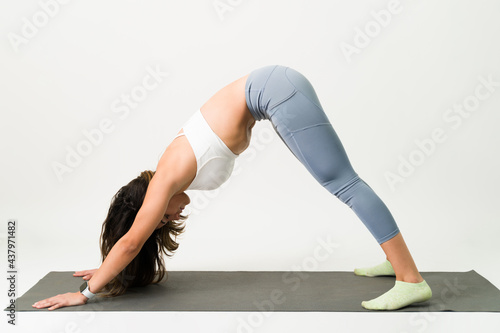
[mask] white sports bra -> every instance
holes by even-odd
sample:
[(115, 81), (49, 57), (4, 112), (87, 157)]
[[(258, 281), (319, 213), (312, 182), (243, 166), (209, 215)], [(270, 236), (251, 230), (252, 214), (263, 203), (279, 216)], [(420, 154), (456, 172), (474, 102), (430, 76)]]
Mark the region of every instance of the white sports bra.
[(196, 158), (197, 166), (196, 176), (190, 185), (186, 190), (214, 190), (223, 184), (230, 176), (233, 170), (235, 160), (239, 155), (233, 153), (208, 125), (200, 110), (198, 110), (183, 126), (183, 133), (179, 133), (175, 138), (185, 135), (193, 150)]

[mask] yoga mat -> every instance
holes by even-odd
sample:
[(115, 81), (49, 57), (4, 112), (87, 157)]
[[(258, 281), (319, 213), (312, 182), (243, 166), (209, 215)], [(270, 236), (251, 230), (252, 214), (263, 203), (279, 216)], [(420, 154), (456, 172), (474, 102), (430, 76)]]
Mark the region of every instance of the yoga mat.
[[(95, 297), (84, 305), (60, 308), (55, 311), (242, 311), (249, 312), (274, 311), (355, 312), (369, 311), (362, 308), (361, 301), (375, 298), (393, 287), (395, 282), (395, 277), (379, 277), (373, 278), (356, 276), (351, 272), (282, 272), (258, 271), (242, 272), (212, 271), (169, 271), (167, 280), (158, 284), (128, 289), (124, 295), (112, 298)], [(433, 291), (433, 298), (426, 302), (412, 305), (395, 311), (427, 311), (500, 312), (500, 291), (486, 279), (473, 270), (468, 272), (422, 272), (421, 274)], [(16, 301), (16, 311), (49, 311), (45, 309), (34, 309), (31, 305), (37, 301), (62, 293), (78, 291), (83, 281), (81, 277), (72, 277), (73, 272), (50, 272)]]

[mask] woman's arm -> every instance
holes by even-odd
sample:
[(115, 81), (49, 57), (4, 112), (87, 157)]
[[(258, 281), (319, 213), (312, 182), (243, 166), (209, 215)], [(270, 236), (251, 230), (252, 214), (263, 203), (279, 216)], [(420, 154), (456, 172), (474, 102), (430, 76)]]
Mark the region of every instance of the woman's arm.
[(121, 272), (137, 255), (140, 251), (143, 245), (147, 240), (155, 229), (162, 218), (167, 207), (170, 199), (179, 189), (183, 184), (172, 177), (172, 172), (163, 172), (161, 168), (157, 170), (148, 187), (144, 201), (130, 229), (113, 247), (100, 267), (88, 282), (90, 291), (95, 293), (102, 289), (105, 285)]
[[(144, 243), (155, 228), (163, 215), (159, 213), (164, 211), (172, 195), (172, 190), (168, 187), (163, 187), (166, 183), (158, 180), (161, 177), (157, 177), (155, 172), (155, 175), (149, 184), (143, 204), (139, 210), (131, 228), (126, 234), (115, 243), (100, 267), (94, 273), (90, 280), (88, 280), (89, 289), (92, 293), (96, 293), (121, 272), (137, 255), (140, 251)], [(68, 306), (81, 305), (86, 303), (88, 299), (84, 295), (79, 292), (62, 294), (36, 302), (32, 307), (39, 308), (44, 308), (49, 307), (49, 310), (54, 310), (61, 307)]]
[[(88, 281), (89, 288), (92, 293), (96, 293), (121, 272), (137, 255), (146, 241), (153, 232), (162, 218), (172, 196), (185, 190), (193, 179), (196, 173), (196, 161), (190, 145), (184, 137), (180, 137), (168, 146), (158, 164), (155, 174), (149, 183), (143, 203), (130, 229), (113, 247), (102, 264)], [(64, 306), (78, 305), (86, 302), (86, 297), (78, 292), (59, 295), (37, 302), (33, 306), (37, 308), (44, 308), (50, 306), (49, 311)]]

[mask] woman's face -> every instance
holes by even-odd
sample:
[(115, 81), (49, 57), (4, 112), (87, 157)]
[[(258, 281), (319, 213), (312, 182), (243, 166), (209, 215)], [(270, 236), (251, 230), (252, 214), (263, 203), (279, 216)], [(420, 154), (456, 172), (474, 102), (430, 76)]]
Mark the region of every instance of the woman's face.
[(182, 192), (173, 196), (169, 202), (166, 210), (165, 211), (164, 216), (156, 228), (157, 229), (162, 227), (170, 220), (178, 220), (180, 217), (180, 215), (185, 207), (187, 205), (190, 203), (190, 199), (186, 193)]

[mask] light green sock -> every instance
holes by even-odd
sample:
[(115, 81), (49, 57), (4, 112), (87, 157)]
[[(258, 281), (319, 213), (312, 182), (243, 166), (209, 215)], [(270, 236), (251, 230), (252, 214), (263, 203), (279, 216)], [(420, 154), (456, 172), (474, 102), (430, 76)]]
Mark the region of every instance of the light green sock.
[(415, 303), (426, 301), (432, 297), (432, 292), (425, 280), (419, 283), (411, 283), (400, 281), (396, 281), (395, 286), (387, 292), (380, 296), (370, 301), (363, 301), (360, 305), (369, 310), (395, 310), (409, 305)]
[(395, 276), (395, 273), (391, 264), (387, 259), (385, 262), (376, 266), (364, 268), (356, 268), (354, 271), (355, 274), (361, 276), (375, 277), (376, 276)]

